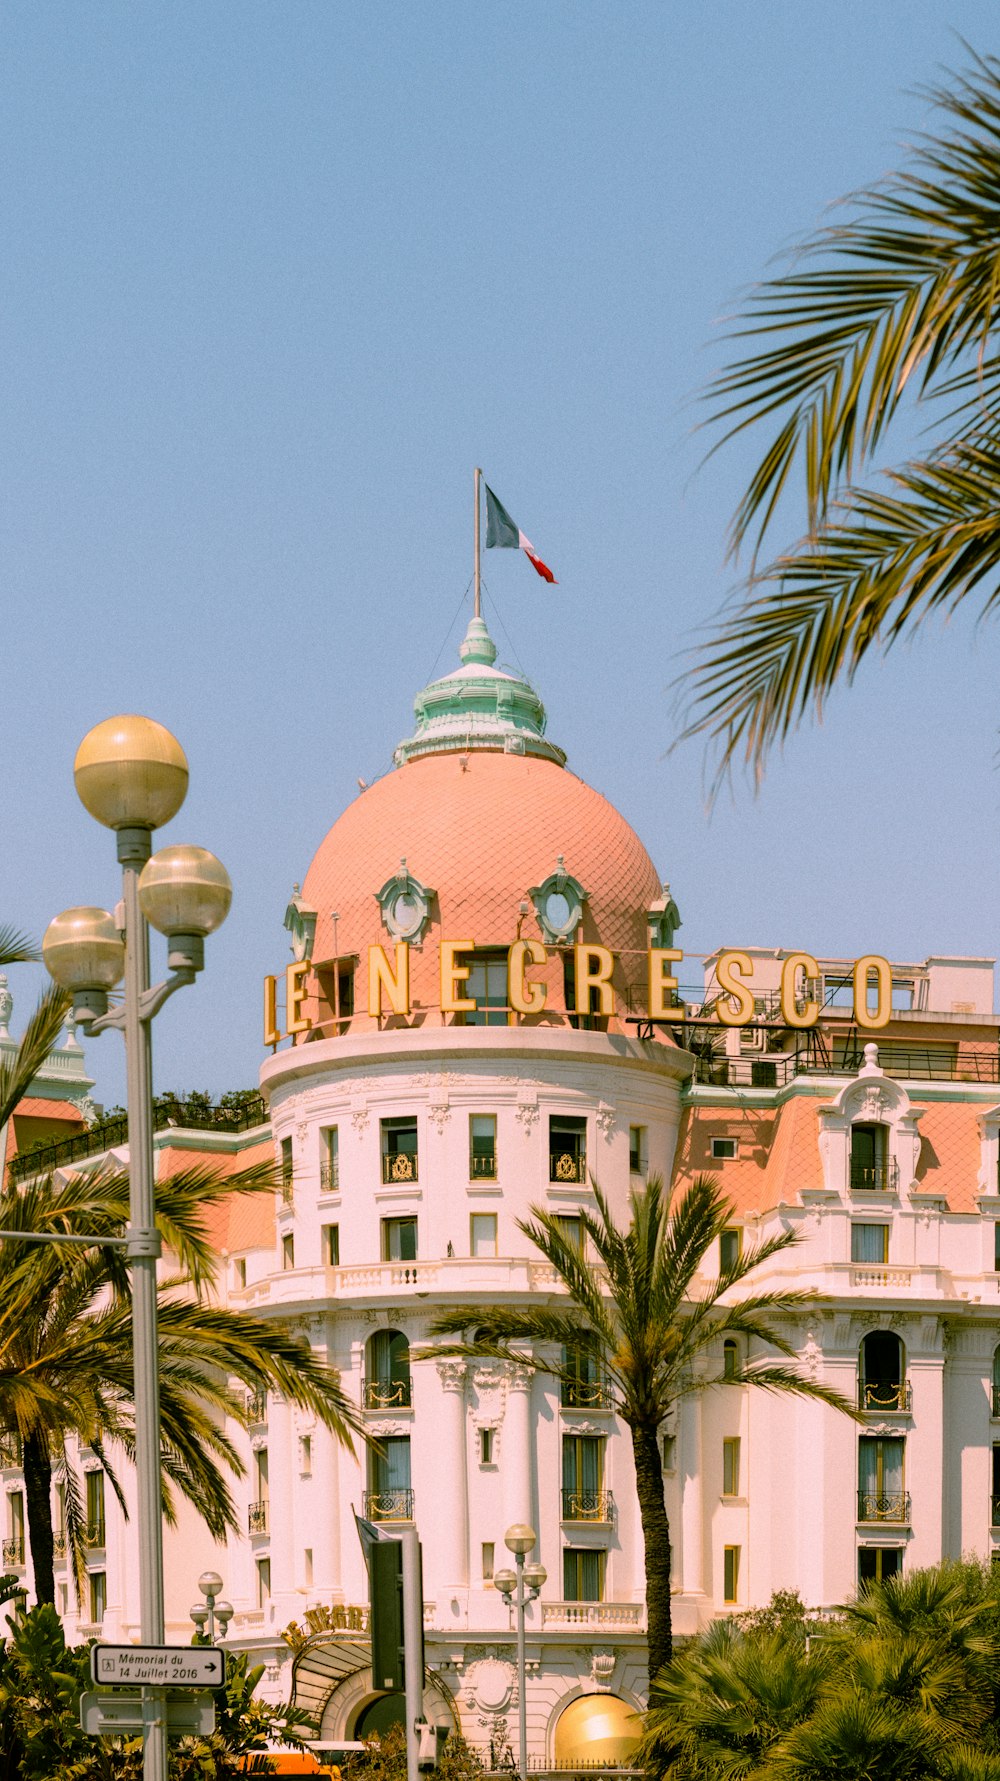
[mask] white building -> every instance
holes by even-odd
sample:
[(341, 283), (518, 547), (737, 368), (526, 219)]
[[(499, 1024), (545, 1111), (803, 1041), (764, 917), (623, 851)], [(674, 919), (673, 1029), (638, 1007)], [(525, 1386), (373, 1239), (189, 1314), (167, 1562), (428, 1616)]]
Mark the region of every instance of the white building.
[[(647, 1172), (717, 1172), (735, 1205), (730, 1245), (793, 1228), (802, 1241), (773, 1264), (769, 1282), (814, 1288), (818, 1298), (792, 1333), (805, 1367), (863, 1403), (864, 1427), (820, 1406), (735, 1387), (689, 1398), (663, 1433), (667, 1499), (675, 1540), (675, 1624), (680, 1632), (791, 1587), (816, 1606), (839, 1602), (866, 1576), (1000, 1544), (1000, 1401), (997, 1390), (1000, 1089), (990, 961), (937, 959), (893, 969), (893, 1015), (872, 1053), (844, 1004), (845, 961), (815, 961), (822, 1015), (808, 1034), (783, 1024), (776, 1000), (784, 953), (750, 950), (757, 1021), (705, 1049), (703, 1026), (636, 1026), (649, 1009), (648, 948), (672, 948), (679, 915), (638, 837), (601, 796), (572, 775), (545, 733), (542, 705), (521, 677), (499, 671), (485, 626), (473, 620), (458, 669), (419, 695), (416, 734), (398, 750), (396, 768), (355, 800), (323, 841), (285, 915), (296, 963), (268, 1018), (287, 1032), (260, 1072), (271, 1123), (237, 1133), (177, 1128), (159, 1133), (161, 1171), (192, 1151), (247, 1158), (274, 1142), (286, 1182), (275, 1207), (235, 1200), (218, 1220), (227, 1302), (294, 1323), (341, 1374), (381, 1451), (349, 1455), (323, 1430), (272, 1396), (239, 1435), (249, 1467), (240, 1497), (246, 1532), (218, 1554), (188, 1512), (167, 1547), (169, 1637), (185, 1639), (199, 1571), (217, 1565), (236, 1609), (231, 1636), (268, 1662), (271, 1693), (297, 1692), (331, 1739), (358, 1736), (398, 1709), (373, 1689), (363, 1628), (367, 1583), (352, 1512), (416, 1523), (422, 1542), (430, 1706), (482, 1747), (517, 1704), (510, 1611), (491, 1581), (511, 1522), (530, 1522), (549, 1581), (529, 1613), (527, 1707), (533, 1756), (549, 1764), (617, 1754), (645, 1685), (643, 1557), (629, 1442), (595, 1381), (567, 1388), (521, 1367), (410, 1360), (438, 1306), (512, 1301), (556, 1290), (552, 1275), (516, 1226), (538, 1204), (572, 1222), (591, 1201), (591, 1171), (624, 1219), (630, 1183)], [(108, 1496), (81, 1619), (63, 1585), (70, 1632), (137, 1635), (135, 1536)], [(24, 1563), (19, 1473), (6, 1467), (8, 1557)], [(718, 988), (711, 959), (698, 997), (711, 1007)]]

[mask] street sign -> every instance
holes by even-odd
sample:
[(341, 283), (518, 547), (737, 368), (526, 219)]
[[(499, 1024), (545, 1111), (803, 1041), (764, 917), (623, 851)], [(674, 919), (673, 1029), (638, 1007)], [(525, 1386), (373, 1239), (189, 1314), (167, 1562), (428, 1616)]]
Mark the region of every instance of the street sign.
[[(138, 1694), (84, 1693), (80, 1699), (80, 1721), (83, 1731), (90, 1735), (124, 1735), (141, 1731), (143, 1727), (142, 1697)], [(166, 1701), (166, 1722), (168, 1736), (208, 1736), (214, 1731), (216, 1722), (214, 1701), (210, 1698), (187, 1697), (168, 1697)]]
[(212, 1688), (224, 1685), (226, 1672), (224, 1650), (205, 1646), (97, 1645), (91, 1649), (91, 1673), (94, 1683), (102, 1686), (125, 1685), (142, 1685), (172, 1688)]

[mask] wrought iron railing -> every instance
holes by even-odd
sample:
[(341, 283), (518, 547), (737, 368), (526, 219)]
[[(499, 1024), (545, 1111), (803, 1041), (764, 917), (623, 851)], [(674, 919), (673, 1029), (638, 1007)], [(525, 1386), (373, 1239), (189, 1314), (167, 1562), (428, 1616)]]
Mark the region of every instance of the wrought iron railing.
[(392, 1184), (398, 1182), (415, 1182), (418, 1178), (418, 1162), (416, 1152), (399, 1151), (382, 1156), (382, 1179), (384, 1184)]
[(898, 1181), (898, 1165), (894, 1160), (879, 1164), (863, 1164), (852, 1159), (850, 1165), (850, 1187), (852, 1191), (894, 1191)]
[(566, 1521), (583, 1522), (610, 1522), (613, 1518), (613, 1496), (610, 1491), (594, 1490), (562, 1489), (562, 1519)]
[(104, 1518), (99, 1518), (87, 1524), (83, 1531), (83, 1545), (88, 1548), (101, 1548), (105, 1547), (106, 1532)]
[[(821, 1038), (790, 1051), (772, 1051), (765, 1060), (746, 1055), (736, 1056), (720, 1055), (696, 1057), (693, 1075), (694, 1083), (742, 1088), (783, 1087), (796, 1076), (818, 1074), (850, 1077), (856, 1075), (864, 1061), (862, 1051), (834, 1054)], [(893, 1044), (880, 1061), (886, 1076), (914, 1080), (978, 1082), (992, 1084), (1000, 1082), (1000, 1056), (995, 1049), (983, 1050), (961, 1047), (942, 1056), (920, 1048), (906, 1048)], [(672, 1029), (681, 1044), (685, 1042), (685, 1030), (680, 1023)]]
[(861, 1491), (858, 1498), (858, 1522), (908, 1522), (910, 1515), (910, 1494), (905, 1492), (877, 1493)]
[(325, 1191), (339, 1191), (339, 1163), (329, 1161), (321, 1164), (320, 1174), (321, 1188)]
[(250, 1503), (248, 1511), (248, 1532), (252, 1535), (259, 1535), (268, 1533), (269, 1514), (269, 1501), (265, 1499)]
[(408, 1376), (400, 1379), (362, 1379), (362, 1404), (365, 1409), (410, 1408), (412, 1403), (412, 1379)]
[(870, 1411), (897, 1411), (910, 1412), (912, 1405), (912, 1390), (909, 1381), (902, 1381), (895, 1383), (860, 1380), (859, 1385), (858, 1408)]
[(550, 1181), (581, 1183), (586, 1181), (586, 1157), (584, 1152), (576, 1152), (565, 1150), (551, 1149), (550, 1154)]
[(64, 1529), (55, 1529), (53, 1532), (53, 1555), (55, 1559), (61, 1559), (65, 1558), (67, 1549), (67, 1537)]
[(1000, 1418), (1000, 1383), (994, 1383), (992, 1387), (992, 1404), (991, 1413), (993, 1418)]
[[(9, 1177), (12, 1182), (19, 1182), (36, 1173), (52, 1170), (126, 1144), (128, 1140), (127, 1118), (123, 1115), (99, 1122), (82, 1133), (16, 1155), (10, 1163)], [(262, 1096), (254, 1096), (239, 1108), (210, 1105), (201, 1106), (179, 1101), (159, 1100), (154, 1107), (154, 1131), (169, 1127), (230, 1132), (241, 1132), (267, 1123), (268, 1113)]]
[(267, 1418), (267, 1390), (246, 1391), (246, 1412), (248, 1419), (251, 1423), (264, 1423)]
[(5, 1565), (23, 1566), (25, 1561), (25, 1547), (23, 1535), (4, 1538), (2, 1545), (2, 1560)]
[(281, 1180), (281, 1195), (283, 1204), (290, 1205), (293, 1199), (293, 1169), (291, 1165), (282, 1167)]
[(413, 1519), (414, 1505), (414, 1493), (411, 1488), (376, 1491), (367, 1491), (363, 1493), (363, 1511), (365, 1516), (374, 1521), (409, 1521)]
[(496, 1179), (496, 1152), (492, 1152), (470, 1156), (470, 1179)]
[(614, 1407), (615, 1399), (612, 1387), (605, 1379), (586, 1380), (562, 1380), (560, 1391), (560, 1399), (562, 1407), (580, 1409), (610, 1409)]
[(12, 1469), (21, 1467), (23, 1463), (23, 1442), (19, 1434), (5, 1433), (0, 1439), (0, 1468)]

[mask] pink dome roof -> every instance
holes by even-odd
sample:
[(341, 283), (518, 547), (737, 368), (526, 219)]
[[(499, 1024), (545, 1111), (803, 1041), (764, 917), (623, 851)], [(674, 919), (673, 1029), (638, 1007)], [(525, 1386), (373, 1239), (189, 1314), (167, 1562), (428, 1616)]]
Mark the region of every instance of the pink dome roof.
[(515, 937), (542, 938), (529, 891), (557, 871), (560, 854), (566, 871), (587, 891), (581, 937), (623, 954), (615, 983), (645, 983), (646, 912), (661, 893), (660, 879), (648, 853), (631, 827), (604, 797), (554, 761), (526, 754), (485, 750), (422, 755), (393, 770), (354, 800), (318, 848), (303, 885), (302, 900), (318, 913), (312, 959), (319, 965), (337, 955), (359, 954), (363, 962), (372, 943), (392, 947), (375, 894), (402, 866), (435, 895), (421, 953), (413, 957), (414, 989), (419, 997), (421, 975), (426, 1007), (436, 1000), (430, 973), (437, 971), (436, 944), (440, 939), (470, 939), (479, 947), (507, 947)]

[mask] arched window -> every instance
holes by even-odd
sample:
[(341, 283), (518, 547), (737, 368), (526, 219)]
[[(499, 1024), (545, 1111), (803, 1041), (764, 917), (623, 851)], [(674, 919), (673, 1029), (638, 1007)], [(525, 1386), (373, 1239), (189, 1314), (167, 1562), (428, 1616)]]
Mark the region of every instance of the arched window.
[(739, 1349), (737, 1341), (733, 1338), (726, 1338), (723, 1344), (723, 1376), (727, 1379), (733, 1379), (737, 1377), (739, 1366)]
[(889, 1157), (889, 1127), (881, 1123), (859, 1123), (851, 1125), (850, 1184), (852, 1190), (869, 1190), (882, 1191), (890, 1189), (894, 1184), (892, 1177), (893, 1172)]
[(365, 1408), (378, 1409), (407, 1407), (411, 1406), (411, 1384), (409, 1344), (405, 1335), (394, 1329), (377, 1330), (366, 1343), (366, 1366), (361, 1399)]
[(866, 1335), (861, 1343), (859, 1361), (859, 1407), (868, 1410), (908, 1410), (910, 1406), (910, 1388), (906, 1378), (905, 1353), (902, 1341), (893, 1331), (877, 1330)]

